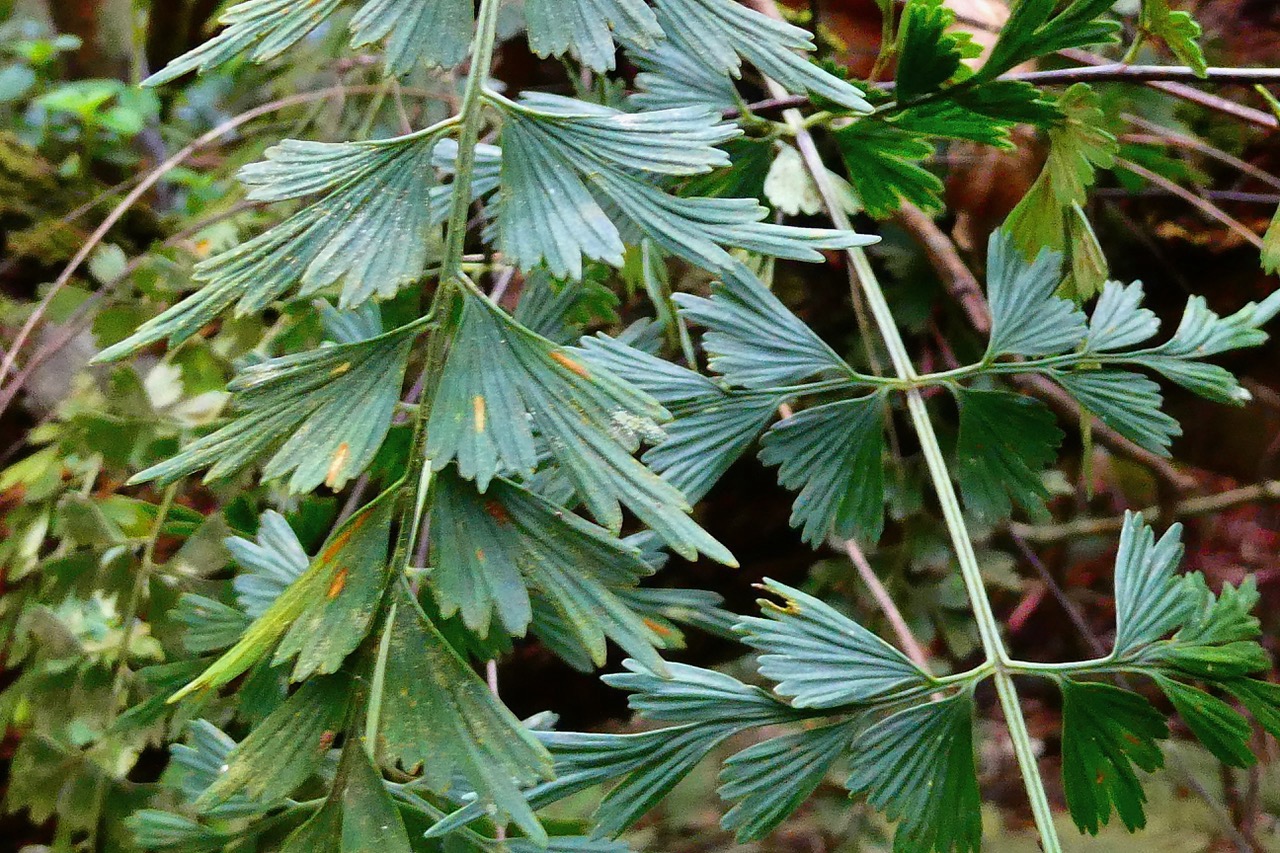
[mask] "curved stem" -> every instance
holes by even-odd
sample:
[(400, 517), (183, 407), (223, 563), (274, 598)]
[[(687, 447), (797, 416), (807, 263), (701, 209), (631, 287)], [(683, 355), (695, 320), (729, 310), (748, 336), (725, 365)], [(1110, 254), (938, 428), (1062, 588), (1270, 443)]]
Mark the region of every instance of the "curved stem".
[[(924, 400), (917, 387), (907, 389), (907, 405), (948, 528), (988, 662), (992, 664), (998, 694), (1043, 848), (1046, 853), (1058, 853), (1062, 850), (1037, 762), (1037, 758), (1007, 665), (1009, 661), (986, 590), (956, 492)], [(847, 253), (899, 380), (909, 384), (919, 379), (896, 323), (865, 252), (855, 247)], [(836, 197), (816, 146), (799, 110), (789, 110), (783, 116), (795, 132), (796, 143), (836, 228), (852, 230), (852, 225)]]

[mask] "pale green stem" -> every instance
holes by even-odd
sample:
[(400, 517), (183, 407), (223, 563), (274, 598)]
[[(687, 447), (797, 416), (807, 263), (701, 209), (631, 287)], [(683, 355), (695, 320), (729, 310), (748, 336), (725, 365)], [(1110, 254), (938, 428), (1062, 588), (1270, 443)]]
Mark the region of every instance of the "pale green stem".
[(395, 622), (397, 611), (397, 602), (392, 601), (385, 620), (376, 658), (370, 686), (370, 694), (366, 709), (364, 745), (371, 760), (376, 764), (378, 760), (377, 739), (381, 721), (383, 692), (385, 685), (386, 668), (388, 661), (392, 627)]
[(418, 522), (427, 501), (430, 463), (425, 457), (426, 431), (432, 400), (454, 328), (453, 306), (462, 269), (476, 148), (483, 119), (484, 86), (493, 58), (500, 0), (482, 0), (477, 18), (477, 28), (469, 70), (458, 115), (453, 118), (461, 124), (454, 172), (450, 213), (445, 228), (445, 241), (432, 313), (439, 317), (440, 327), (432, 336), (426, 358), (426, 383), (416, 418), (405, 480), (400, 529), (392, 565), (400, 570), (406, 569), (414, 551)]
[[(1009, 662), (958, 499), (943, 453), (919, 388), (909, 387), (906, 393), (908, 411), (920, 443), (956, 554), (988, 663), (992, 665), (997, 691), (1045, 853), (1060, 853), (1061, 846), (1038, 767), (1037, 759), (1012, 679), (1006, 668)], [(909, 384), (919, 380), (894, 318), (866, 254), (860, 248), (849, 249), (847, 254), (899, 380)], [(783, 116), (795, 134), (796, 143), (836, 228), (852, 231), (852, 225), (831, 185), (827, 171), (799, 110), (788, 110)]]
[[(120, 699), (124, 692), (128, 668), (129, 650), (134, 638), (134, 626), (148, 580), (154, 568), (156, 547), (177, 494), (178, 482), (167, 487), (163, 493), (152, 527), (144, 543), (142, 559), (122, 615), (122, 634), (112, 685), (110, 716), (114, 721)], [(87, 847), (92, 850), (97, 849), (98, 835), (107, 788), (107, 770), (100, 768), (94, 792), (93, 821), (91, 825)], [(105, 738), (95, 743), (94, 749), (101, 748), (110, 741)]]
[(113, 684), (113, 696), (117, 702), (123, 688), (127, 669), (129, 650), (133, 640), (134, 626), (146, 585), (154, 567), (155, 550), (177, 493), (178, 482), (165, 487), (152, 528), (144, 544), (141, 564), (136, 577), (122, 617), (122, 636)]

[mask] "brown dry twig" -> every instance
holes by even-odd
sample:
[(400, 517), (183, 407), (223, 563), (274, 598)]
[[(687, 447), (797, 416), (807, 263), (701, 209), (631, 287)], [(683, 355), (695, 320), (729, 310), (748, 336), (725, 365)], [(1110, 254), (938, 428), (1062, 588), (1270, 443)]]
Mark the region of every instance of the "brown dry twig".
[(1115, 165), (1133, 173), (1193, 206), (1209, 217), (1219, 222), (1247, 242), (1261, 249), (1264, 241), (1251, 229), (1208, 200), (1185, 188), (1163, 176), (1133, 161), (1117, 157)]
[[(1141, 510), (1147, 521), (1152, 522), (1210, 515), (1248, 504), (1280, 501), (1280, 480), (1271, 480), (1202, 497), (1188, 498), (1175, 503), (1169, 513), (1159, 506), (1152, 506)], [(1122, 530), (1124, 521), (1122, 517), (1099, 518), (1085, 517), (1057, 524), (1033, 525), (1015, 522), (1010, 524), (1010, 531), (1028, 542), (1046, 544), (1067, 541), (1082, 537), (1116, 534)]]

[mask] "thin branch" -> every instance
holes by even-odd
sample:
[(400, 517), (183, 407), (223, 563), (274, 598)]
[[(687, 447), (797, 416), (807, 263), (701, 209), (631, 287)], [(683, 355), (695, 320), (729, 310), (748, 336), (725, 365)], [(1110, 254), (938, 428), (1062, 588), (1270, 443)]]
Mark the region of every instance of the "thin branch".
[[(1269, 112), (1247, 107), (1214, 94), (1202, 91), (1182, 82), (1155, 80), (1144, 81), (1145, 85), (1186, 101), (1243, 121), (1265, 129), (1272, 130), (1280, 127), (1280, 123), (1274, 115)], [(1067, 49), (1060, 52), (1060, 56), (1087, 66), (1105, 66), (1113, 64), (1108, 60), (1083, 50), (1075, 49)]]
[(1175, 82), (1217, 84), (1237, 84), (1280, 83), (1280, 68), (1246, 68), (1218, 67), (1208, 68), (1204, 75), (1197, 74), (1194, 69), (1184, 66), (1134, 65), (1119, 63), (1109, 63), (1073, 68), (1029, 71), (1006, 75), (1003, 79), (1019, 80), (1039, 85), (1067, 85), (1079, 82)]
[[(1200, 197), (1212, 202), (1217, 202), (1274, 206), (1280, 203), (1280, 193), (1260, 193), (1230, 190), (1203, 189), (1198, 193)], [(1131, 190), (1120, 187), (1106, 187), (1092, 189), (1092, 196), (1101, 199), (1121, 199), (1166, 198), (1175, 197), (1174, 193), (1162, 188), (1152, 187), (1136, 190)], [(1126, 135), (1123, 141), (1141, 141), (1135, 138), (1140, 136), (1147, 139), (1156, 139), (1156, 137), (1136, 134)]]
[(870, 565), (865, 555), (856, 543), (851, 540), (842, 540), (840, 545), (847, 555), (883, 613), (903, 649), (911, 660), (923, 670), (928, 671), (928, 657), (924, 649), (885, 587)]
[(1273, 188), (1280, 189), (1280, 178), (1264, 169), (1231, 154), (1206, 141), (1193, 136), (1183, 134), (1134, 114), (1124, 113), (1122, 118), (1137, 127), (1173, 146), (1196, 151), (1225, 164)]
[[(1176, 96), (1231, 115), (1262, 127), (1275, 128), (1279, 125), (1270, 113), (1252, 109), (1191, 88), (1188, 83), (1250, 85), (1264, 83), (1280, 83), (1280, 68), (1249, 68), (1219, 67), (1209, 68), (1203, 78), (1187, 66), (1137, 65), (1109, 62), (1103, 58), (1083, 51), (1067, 50), (1061, 54), (1071, 60), (1085, 63), (1081, 67), (1009, 72), (1000, 76), (1000, 80), (1025, 82), (1042, 86), (1066, 86), (1081, 82), (1101, 83), (1116, 82), (1149, 85)], [(753, 114), (767, 114), (810, 105), (812, 101), (808, 94), (773, 97), (749, 104), (748, 109)], [(863, 85), (883, 91), (893, 91), (896, 85), (894, 81), (873, 81)], [(743, 114), (739, 108), (725, 111), (725, 118), (734, 118)]]
[(1251, 229), (1228, 214), (1210, 201), (1196, 194), (1163, 176), (1135, 162), (1122, 158), (1116, 158), (1116, 165), (1131, 172), (1187, 202), (1209, 217), (1218, 221), (1245, 240), (1261, 250), (1264, 241)]
[[(1267, 502), (1280, 502), (1280, 480), (1268, 480), (1260, 483), (1207, 496), (1190, 498), (1177, 502), (1165, 520), (1165, 510), (1158, 505), (1141, 510), (1148, 522), (1152, 522), (1210, 515), (1248, 504)], [(1123, 517), (1091, 518), (1086, 517), (1058, 524), (1033, 525), (1014, 522), (1010, 524), (1010, 531), (1017, 536), (1034, 543), (1047, 544), (1087, 537), (1114, 534), (1123, 529)]]

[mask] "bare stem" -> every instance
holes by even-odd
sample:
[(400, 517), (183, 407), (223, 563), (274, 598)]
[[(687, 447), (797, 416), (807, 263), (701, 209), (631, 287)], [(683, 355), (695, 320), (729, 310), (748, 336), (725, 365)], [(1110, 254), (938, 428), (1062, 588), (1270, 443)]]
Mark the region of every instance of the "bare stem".
[(865, 555), (857, 544), (851, 540), (845, 540), (841, 544), (847, 555), (879, 606), (903, 649), (911, 660), (923, 670), (928, 671), (928, 657), (919, 641), (885, 587), (870, 565)]
[[(923, 398), (918, 388), (912, 387), (906, 393), (908, 407), (951, 538), (988, 662), (992, 665), (1000, 701), (1045, 853), (1061, 853), (1061, 847), (1032, 744), (1013, 683), (1005, 667), (1009, 662), (956, 493)], [(865, 252), (856, 247), (847, 252), (872, 316), (883, 339), (898, 379), (910, 383), (918, 378), (901, 334)], [(794, 139), (835, 227), (852, 231), (852, 225), (837, 197), (823, 161), (798, 109), (788, 109), (782, 117), (794, 134)], [(778, 12), (773, 0), (763, 0), (758, 5), (777, 16)]]
[[(1209, 68), (1204, 76), (1198, 75), (1194, 69), (1184, 66), (1113, 64), (1086, 53), (1088, 59), (1099, 63), (1070, 68), (1010, 72), (1000, 76), (1000, 80), (1025, 82), (1043, 86), (1065, 86), (1080, 82), (1100, 83), (1113, 82), (1141, 84), (1180, 84), (1201, 83), (1249, 85), (1280, 82), (1280, 68), (1249, 68), (1219, 67)], [(811, 100), (808, 95), (783, 94), (747, 105), (752, 114), (767, 114), (808, 105)], [(1249, 115), (1237, 115), (1253, 123), (1275, 127), (1275, 118), (1259, 111), (1250, 111)], [(895, 87), (894, 81), (871, 81), (868, 87), (891, 92)], [(1082, 61), (1081, 52), (1064, 51), (1063, 55), (1076, 61)], [(1166, 90), (1170, 95), (1184, 96), (1182, 89)], [(726, 112), (726, 117), (736, 117), (742, 113), (737, 109)]]
[(440, 327), (431, 335), (424, 368), (424, 391), (415, 417), (411, 447), (404, 484), (400, 531), (392, 561), (393, 566), (400, 571), (407, 569), (413, 553), (430, 487), (430, 462), (424, 457), (431, 404), (455, 326), (454, 309), (461, 276), (477, 144), (483, 119), (484, 83), (489, 74), (495, 47), (499, 0), (482, 0), (479, 11), (477, 30), (461, 104), (455, 120), (461, 124), (453, 179), (450, 214), (445, 227), (445, 241), (432, 313), (440, 318)]

